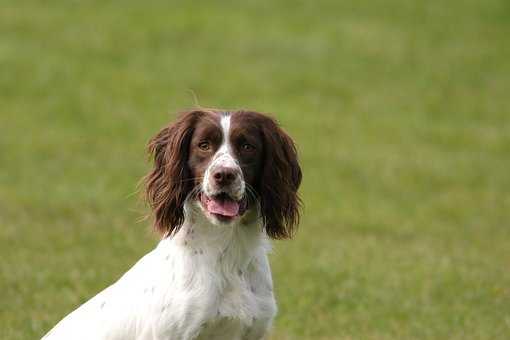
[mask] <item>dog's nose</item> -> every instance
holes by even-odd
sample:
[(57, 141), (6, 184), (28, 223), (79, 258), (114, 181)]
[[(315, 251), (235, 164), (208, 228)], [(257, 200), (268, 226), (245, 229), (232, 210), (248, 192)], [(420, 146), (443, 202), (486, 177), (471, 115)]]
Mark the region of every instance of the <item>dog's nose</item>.
[(221, 186), (225, 186), (231, 184), (235, 180), (238, 175), (238, 171), (234, 168), (228, 167), (219, 167), (213, 171), (212, 176), (216, 184)]

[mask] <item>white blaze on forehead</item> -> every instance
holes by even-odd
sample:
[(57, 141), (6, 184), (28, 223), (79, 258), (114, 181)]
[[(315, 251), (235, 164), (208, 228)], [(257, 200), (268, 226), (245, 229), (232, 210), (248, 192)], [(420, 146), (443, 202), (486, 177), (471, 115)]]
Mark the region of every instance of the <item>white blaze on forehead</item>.
[(229, 138), (230, 126), (231, 118), (230, 113), (226, 112), (222, 114), (222, 115), (220, 123), (222, 130), (223, 138), (223, 142), (222, 147), (225, 146), (229, 149)]
[(222, 143), (220, 147), (213, 158), (213, 163), (215, 159), (217, 159), (226, 155), (230, 156), (230, 157), (235, 164), (235, 160), (233, 158), (232, 151), (229, 138), (231, 121), (231, 117), (229, 112), (225, 112), (221, 114), (220, 124), (222, 132)]

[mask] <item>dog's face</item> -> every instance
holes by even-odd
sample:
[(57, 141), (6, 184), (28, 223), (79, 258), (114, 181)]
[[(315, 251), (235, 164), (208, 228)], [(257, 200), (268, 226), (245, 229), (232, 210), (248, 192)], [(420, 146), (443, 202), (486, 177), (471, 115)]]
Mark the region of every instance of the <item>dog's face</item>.
[(213, 113), (205, 116), (196, 126), (190, 144), (188, 165), (194, 179), (195, 187), (200, 189), (197, 198), (204, 214), (213, 222), (227, 223), (233, 222), (241, 217), (256, 200), (254, 192), (250, 191), (259, 182), (263, 148), (257, 127), (249, 127), (246, 115), (231, 113)]
[(167, 235), (176, 231), (184, 221), (185, 215), (184, 209), (185, 205), (197, 210), (215, 225), (228, 225), (238, 223), (249, 212), (256, 212), (255, 218), (261, 218), (266, 231), (272, 238), (282, 238), (289, 237), (299, 218), (299, 199), (297, 192), (301, 179), (301, 171), (297, 160), (296, 149), (290, 137), (282, 131), (274, 120), (262, 114), (248, 111), (225, 112), (210, 110), (197, 110), (184, 113), (175, 123), (161, 130), (149, 143), (149, 152), (154, 158), (154, 167), (146, 178), (146, 196), (155, 214), (155, 228)]

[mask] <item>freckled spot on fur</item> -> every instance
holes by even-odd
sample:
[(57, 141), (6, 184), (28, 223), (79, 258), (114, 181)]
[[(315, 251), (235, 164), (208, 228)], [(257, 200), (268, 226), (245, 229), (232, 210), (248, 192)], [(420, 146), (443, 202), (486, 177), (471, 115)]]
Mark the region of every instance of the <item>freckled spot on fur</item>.
[(101, 309), (104, 308), (104, 307), (106, 303), (106, 301), (103, 301), (100, 307)]
[(187, 246), (188, 242), (186, 241), (184, 241), (184, 245)]
[(198, 252), (199, 251), (195, 250), (194, 249), (193, 254), (197, 255), (195, 254), (198, 254)]

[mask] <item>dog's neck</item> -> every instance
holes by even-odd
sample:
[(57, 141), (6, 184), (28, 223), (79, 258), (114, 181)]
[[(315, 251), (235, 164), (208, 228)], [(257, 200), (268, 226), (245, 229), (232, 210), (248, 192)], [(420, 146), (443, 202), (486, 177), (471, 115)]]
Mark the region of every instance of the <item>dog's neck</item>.
[(192, 258), (201, 258), (206, 260), (199, 261), (215, 267), (219, 265), (226, 271), (232, 271), (236, 272), (245, 270), (255, 256), (265, 254), (269, 249), (269, 243), (256, 212), (248, 212), (242, 219), (235, 223), (228, 225), (224, 225), (213, 223), (198, 209), (188, 207), (185, 217), (185, 221), (177, 233), (168, 237), (169, 241), (175, 245), (183, 249), (183, 252)]

